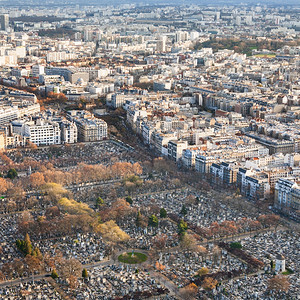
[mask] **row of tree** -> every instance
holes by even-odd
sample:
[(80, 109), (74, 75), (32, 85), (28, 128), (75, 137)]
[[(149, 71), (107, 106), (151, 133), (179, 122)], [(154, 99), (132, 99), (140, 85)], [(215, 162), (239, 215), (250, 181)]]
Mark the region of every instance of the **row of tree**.
[(280, 217), (274, 214), (268, 215), (261, 215), (255, 220), (248, 218), (242, 218), (237, 221), (229, 221), (227, 220), (220, 223), (216, 222), (211, 223), (210, 227), (203, 227), (191, 226), (197, 233), (207, 238), (216, 238), (233, 235), (239, 233), (247, 232), (252, 231), (258, 230), (264, 228), (275, 226), (275, 227), (279, 225)]

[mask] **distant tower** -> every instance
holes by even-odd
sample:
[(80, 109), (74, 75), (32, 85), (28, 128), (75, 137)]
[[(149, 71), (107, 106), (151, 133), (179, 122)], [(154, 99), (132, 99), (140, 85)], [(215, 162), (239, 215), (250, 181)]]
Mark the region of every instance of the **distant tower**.
[(279, 254), (276, 257), (275, 271), (278, 273), (280, 273), (285, 272), (286, 268), (285, 270), (285, 259), (283, 255)]
[(75, 41), (81, 41), (82, 36), (81, 32), (76, 32), (74, 38), (75, 36)]
[(7, 14), (2, 14), (4, 15), (0, 15), (0, 19), (1, 29), (3, 31), (8, 31), (9, 27), (9, 15)]
[(252, 16), (246, 16), (245, 21), (247, 25), (253, 25)]
[(166, 45), (167, 37), (165, 36), (161, 36), (157, 42), (157, 51), (160, 52), (165, 52), (166, 50)]

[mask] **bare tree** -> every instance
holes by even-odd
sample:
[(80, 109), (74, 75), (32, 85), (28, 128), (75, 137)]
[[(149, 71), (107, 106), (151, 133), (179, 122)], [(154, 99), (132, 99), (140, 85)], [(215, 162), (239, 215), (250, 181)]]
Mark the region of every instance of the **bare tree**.
[(276, 276), (275, 276), (268, 281), (268, 289), (276, 292), (285, 291), (285, 292), (289, 290), (290, 284), (287, 277), (282, 275), (278, 275)]

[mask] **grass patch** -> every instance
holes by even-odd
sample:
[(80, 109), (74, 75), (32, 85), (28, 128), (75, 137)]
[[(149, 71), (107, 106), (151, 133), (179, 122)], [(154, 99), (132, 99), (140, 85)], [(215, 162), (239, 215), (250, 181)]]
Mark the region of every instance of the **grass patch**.
[(137, 252), (131, 253), (133, 252), (127, 252), (129, 253), (124, 253), (120, 255), (119, 254), (118, 260), (121, 262), (129, 264), (138, 264), (146, 261), (147, 260), (147, 256), (145, 254)]
[(284, 275), (288, 275), (293, 274), (293, 271), (291, 269), (287, 268), (286, 267), (286, 271), (281, 273)]

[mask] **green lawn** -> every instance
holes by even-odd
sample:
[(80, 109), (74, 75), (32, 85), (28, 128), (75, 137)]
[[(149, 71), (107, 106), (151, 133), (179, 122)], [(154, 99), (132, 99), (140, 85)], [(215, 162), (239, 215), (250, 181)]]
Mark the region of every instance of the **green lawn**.
[(288, 275), (293, 274), (293, 271), (291, 269), (287, 268), (285, 272), (282, 272), (283, 275)]
[(137, 252), (134, 252), (132, 256), (132, 252), (127, 252), (129, 253), (124, 253), (119, 256), (118, 259), (121, 262), (131, 264), (138, 264), (146, 261), (147, 260), (147, 256), (145, 254)]

